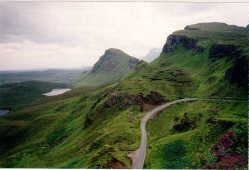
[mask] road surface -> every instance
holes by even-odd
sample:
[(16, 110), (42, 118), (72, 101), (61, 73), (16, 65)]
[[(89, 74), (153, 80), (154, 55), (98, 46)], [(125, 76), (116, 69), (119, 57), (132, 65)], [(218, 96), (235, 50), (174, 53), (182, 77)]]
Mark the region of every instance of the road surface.
[(233, 99), (214, 99), (216, 98), (210, 99), (189, 98), (185, 98), (183, 99), (176, 100), (172, 102), (171, 102), (161, 105), (150, 111), (146, 113), (146, 114), (142, 120), (140, 125), (141, 133), (141, 143), (139, 148), (135, 151), (128, 155), (131, 157), (132, 161), (132, 168), (135, 169), (142, 169), (144, 165), (145, 157), (146, 159), (147, 141), (147, 136), (146, 125), (148, 121), (149, 120), (153, 118), (157, 113), (164, 110), (172, 105), (179, 103), (185, 102), (204, 101), (223, 102), (232, 102), (230, 103), (237, 102), (243, 102), (248, 103), (248, 100), (244, 99), (237, 100)]
[(196, 98), (184, 98), (186, 99), (181, 99), (161, 105), (152, 110), (148, 112), (142, 120), (140, 125), (141, 133), (141, 143), (139, 149), (134, 152), (131, 154), (132, 162), (132, 168), (135, 169), (142, 169), (143, 167), (146, 156), (147, 144), (147, 134), (146, 127), (147, 121), (151, 119), (159, 112), (173, 105), (178, 103), (196, 101), (200, 99)]

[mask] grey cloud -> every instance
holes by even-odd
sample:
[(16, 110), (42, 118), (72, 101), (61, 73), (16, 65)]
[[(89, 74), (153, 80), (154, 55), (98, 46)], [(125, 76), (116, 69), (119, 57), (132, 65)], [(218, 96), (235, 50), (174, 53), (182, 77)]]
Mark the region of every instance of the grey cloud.
[(226, 5), (225, 7), (220, 5), (180, 4), (124, 3), (89, 3), (8, 3), (0, 2), (0, 69), (16, 68), (21, 69), (27, 69), (31, 67), (41, 68), (48, 67), (49, 63), (54, 62), (53, 66), (60, 67), (76, 67), (84, 65), (92, 65), (102, 54), (106, 48), (119, 48), (125, 51), (129, 54), (141, 58), (147, 54), (150, 49), (155, 48), (161, 48), (165, 42), (167, 36), (172, 32), (184, 28), (185, 25), (193, 24), (199, 22), (209, 22), (216, 21), (245, 26), (248, 22), (248, 7), (241, 5)]

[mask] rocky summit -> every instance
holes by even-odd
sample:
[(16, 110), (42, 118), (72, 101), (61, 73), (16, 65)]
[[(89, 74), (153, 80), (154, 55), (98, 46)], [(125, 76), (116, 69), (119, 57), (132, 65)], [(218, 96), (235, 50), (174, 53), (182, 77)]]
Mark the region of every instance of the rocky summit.
[[(99, 60), (95, 63), (93, 68), (91, 71), (83, 73), (83, 74), (77, 83), (77, 86), (100, 86), (109, 84), (121, 79), (125, 77), (129, 73), (134, 70), (136, 66), (139, 62), (139, 60), (135, 58), (130, 56), (121, 50), (112, 48), (105, 50), (105, 54), (101, 56)], [(102, 78), (105, 77), (104, 79)]]

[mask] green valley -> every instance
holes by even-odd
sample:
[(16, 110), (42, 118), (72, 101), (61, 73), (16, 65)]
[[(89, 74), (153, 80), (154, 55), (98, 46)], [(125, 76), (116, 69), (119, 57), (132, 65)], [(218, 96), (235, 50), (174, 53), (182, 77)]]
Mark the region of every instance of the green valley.
[(43, 94), (57, 88), (63, 88), (70, 87), (70, 86), (65, 84), (59, 83), (55, 83), (39, 81), (24, 81), (26, 82), (15, 83), (11, 83), (5, 84), (0, 86), (0, 108), (9, 108), (12, 110), (16, 110), (22, 108), (26, 107), (25, 106), (33, 104), (41, 99), (46, 97)]
[[(216, 23), (202, 23), (186, 26), (183, 30), (177, 31), (169, 35), (160, 56), (150, 63), (138, 60), (117, 49), (108, 49), (91, 70), (83, 73), (73, 85), (75, 88), (71, 91), (59, 96), (45, 97), (41, 99), (36, 95), (44, 92), (33, 87), (36, 82), (32, 82), (32, 94), (31, 98), (22, 99), (26, 94), (24, 90), (13, 96), (12, 101), (18, 100), (30, 104), (0, 117), (0, 167), (5, 168), (132, 168), (131, 153), (137, 150), (141, 142), (140, 122), (149, 111), (165, 103), (184, 98), (222, 99), (218, 101), (199, 100), (194, 102), (178, 103), (160, 112), (147, 124), (148, 144), (144, 168), (157, 169), (202, 169), (247, 168), (248, 160), (247, 136), (248, 116), (248, 83), (246, 78), (248, 77), (249, 43), (248, 37), (249, 33), (247, 28), (215, 22)], [(12, 96), (15, 92), (4, 89), (0, 96), (3, 100), (2, 95)], [(44, 86), (46, 90), (55, 86), (42, 83), (38, 86)], [(6, 85), (0, 89), (5, 87), (9, 89), (11, 85)], [(233, 100), (238, 102), (226, 102), (226, 100)], [(10, 104), (15, 106), (15, 102)]]

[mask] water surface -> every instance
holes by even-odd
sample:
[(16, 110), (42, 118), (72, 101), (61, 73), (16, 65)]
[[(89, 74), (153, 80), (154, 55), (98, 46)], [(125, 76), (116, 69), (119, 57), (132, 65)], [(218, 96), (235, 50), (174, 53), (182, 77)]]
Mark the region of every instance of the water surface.
[(10, 112), (10, 110), (2, 109), (0, 109), (0, 116), (6, 115), (6, 114)]
[(72, 89), (54, 89), (52, 90), (50, 92), (42, 94), (44, 95), (47, 96), (54, 96), (59, 95), (71, 90)]

